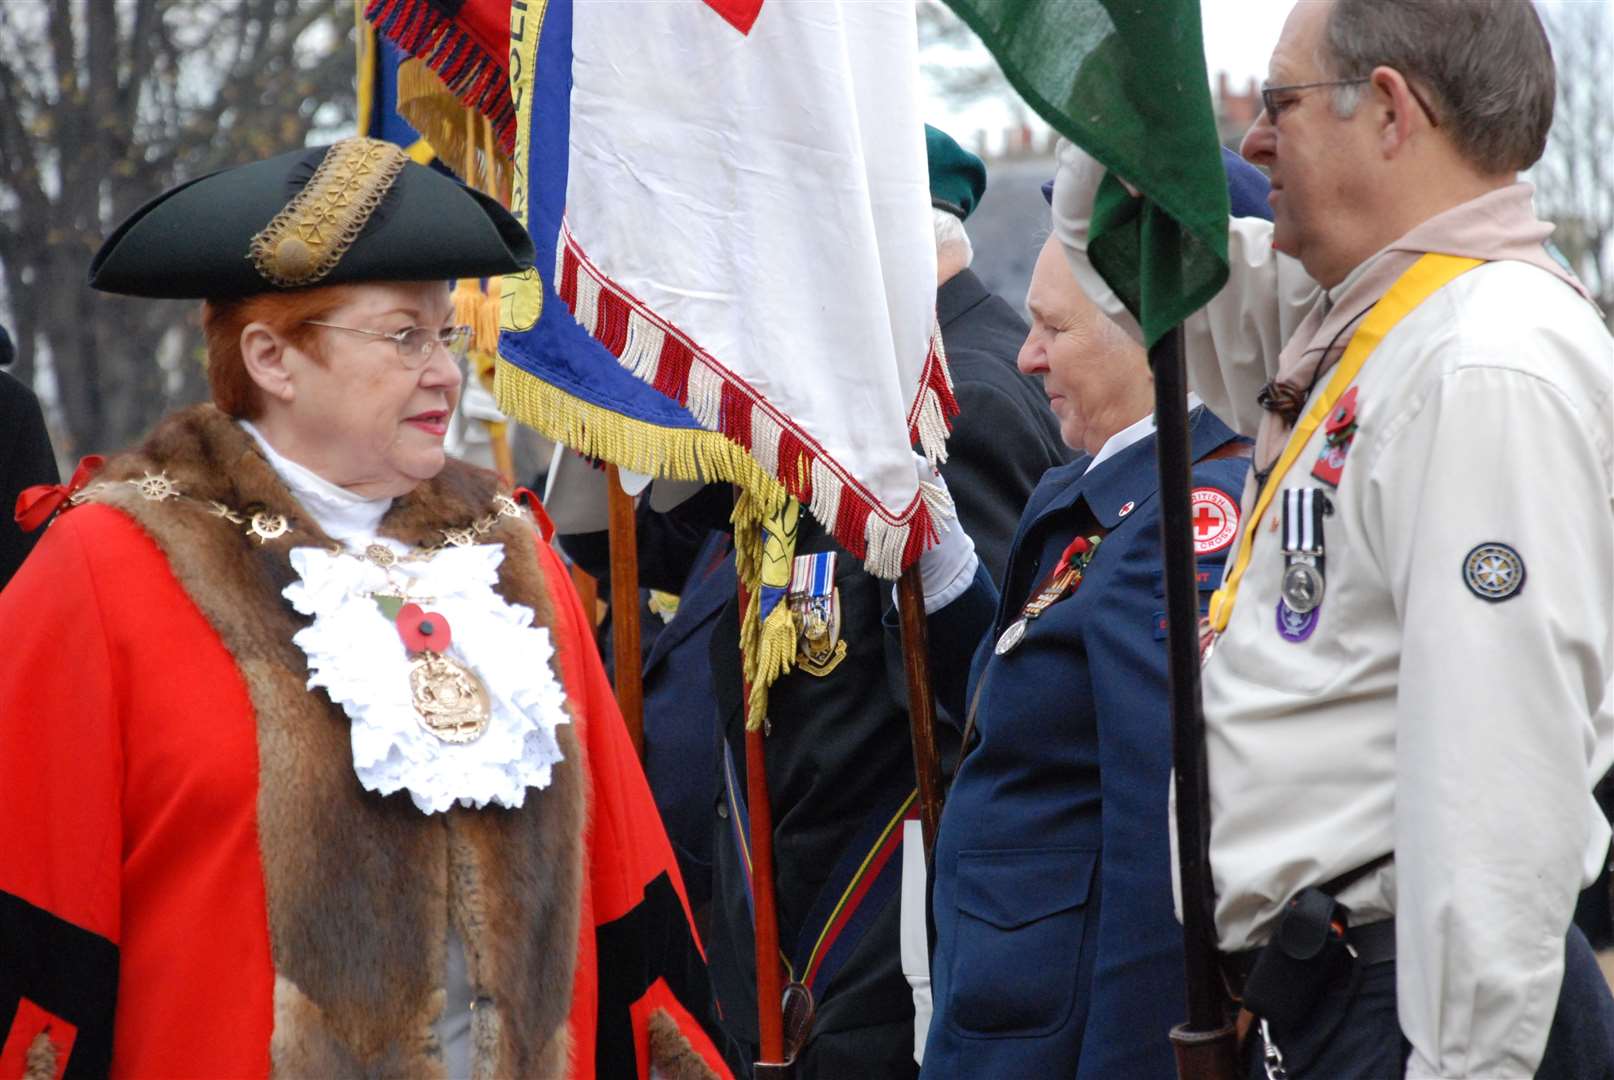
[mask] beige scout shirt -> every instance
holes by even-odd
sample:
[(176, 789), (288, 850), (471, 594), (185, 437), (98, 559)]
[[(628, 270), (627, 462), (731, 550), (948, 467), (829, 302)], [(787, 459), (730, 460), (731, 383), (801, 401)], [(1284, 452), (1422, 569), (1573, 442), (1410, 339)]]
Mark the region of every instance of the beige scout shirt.
[[(1428, 299), (1387, 336), (1358, 377), (1357, 430), (1336, 491), (1310, 476), (1325, 439), (1320, 428), (1280, 484), (1324, 489), (1334, 509), (1324, 524), (1327, 588), (1314, 631), (1303, 641), (1287, 640), (1277, 628), (1282, 536), (1272, 531), (1283, 500), (1245, 527), (1261, 530), (1227, 630), (1204, 670), (1218, 935), (1229, 951), (1263, 942), (1284, 899), (1394, 849), (1396, 861), (1342, 894), (1360, 922), (1397, 916), (1399, 1018), (1413, 1049), (1409, 1076), (1530, 1076), (1541, 1057), (1561, 981), (1563, 942), (1578, 889), (1591, 881), (1608, 849), (1609, 830), (1588, 791), (1614, 760), (1614, 345), (1595, 310), (1565, 284), (1533, 266), (1500, 261), (1473, 270)], [(1279, 348), (1318, 293), (1294, 261), (1271, 252), (1269, 224), (1256, 220), (1232, 223), (1233, 280), (1185, 329), (1191, 380), (1209, 404), (1247, 433), (1260, 421), (1253, 395), (1276, 365)], [(1100, 174), (1085, 154), (1062, 147), (1054, 221), (1079, 272), (1094, 277), (1085, 260), (1086, 210)], [(1480, 599), (1465, 582), (1464, 557), (1485, 542), (1506, 543), (1523, 559), (1525, 587), (1499, 602)]]

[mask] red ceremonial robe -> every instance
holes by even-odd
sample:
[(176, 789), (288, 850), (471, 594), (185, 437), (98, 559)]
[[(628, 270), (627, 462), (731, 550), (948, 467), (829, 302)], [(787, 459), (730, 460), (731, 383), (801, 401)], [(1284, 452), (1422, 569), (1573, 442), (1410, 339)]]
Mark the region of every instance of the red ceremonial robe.
[[(478, 1004), (472, 1039), (478, 1075), (648, 1077), (651, 1061), (667, 1077), (729, 1075), (696, 1016), (709, 1008), (703, 966), (678, 871), (566, 572), (521, 518), (499, 523), (507, 556), (499, 591), (532, 606), (551, 631), (571, 715), (551, 787), (528, 791), (527, 812), (493, 809), (424, 816), (401, 793), (384, 799), (360, 788), (347, 751), (345, 717), (306, 683), (301, 654), (280, 631), (302, 623), (278, 594), (288, 579), (284, 551), (308, 533), (260, 545), (197, 500), (286, 510), (298, 526), (297, 507), (242, 431), (209, 406), (166, 420), (141, 452), (109, 464), (98, 500), (59, 515), (0, 601), (0, 1078), (93, 1076), (442, 1075), (432, 1024), (442, 1007), (443, 937), (451, 919), (465, 942)], [(382, 531), (419, 544), (432, 528), (461, 526), (485, 513), (494, 488), (484, 475), (456, 465), (390, 512)], [(161, 470), (190, 498), (153, 500), (131, 481)], [(558, 931), (575, 949), (548, 947)]]

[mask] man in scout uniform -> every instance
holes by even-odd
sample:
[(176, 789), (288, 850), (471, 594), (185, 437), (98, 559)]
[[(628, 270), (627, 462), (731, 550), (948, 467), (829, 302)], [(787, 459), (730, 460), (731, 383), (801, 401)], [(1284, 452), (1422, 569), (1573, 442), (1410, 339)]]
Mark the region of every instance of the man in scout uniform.
[[(794, 668), (770, 689), (768, 767), (773, 811), (780, 938), (790, 977), (811, 989), (818, 1013), (796, 1071), (800, 1080), (913, 1076), (914, 1012), (898, 949), (901, 819), (917, 815), (902, 660), (888, 645), (881, 619), (892, 604), (890, 583), (873, 578), (803, 511), (786, 595), (799, 633)], [(1043, 471), (1068, 457), (1038, 384), (1014, 369), (1025, 323), (968, 269), (971, 247), (961, 225), (985, 191), (984, 165), (939, 130), (926, 130), (938, 246), (938, 316), (960, 410), (942, 470), (983, 565), (1000, 577), (1020, 512)], [(731, 558), (712, 578), (729, 581), (729, 596), (714, 613), (706, 585), (688, 619), (702, 622), (661, 665), (705, 664), (710, 680), (671, 715), (646, 713), (648, 756), (655, 760), (657, 733), (679, 720), (701, 721), (717, 703), (716, 775), (685, 769), (682, 784), (705, 784), (713, 871), (708, 957), (725, 1027), (737, 1046), (736, 1061), (755, 1061), (757, 1036), (738, 626)], [(689, 574), (707, 529), (726, 529), (732, 495), (726, 487), (705, 489), (667, 514), (652, 514), (657, 488), (639, 509), (640, 583), (672, 589)], [(590, 570), (609, 564), (604, 534), (564, 537), (565, 549)], [(665, 807), (684, 796), (657, 792)]]
[[(1211, 609), (1204, 677), (1215, 920), (1230, 986), (1254, 1015), (1252, 1076), (1605, 1076), (1614, 1050), (1614, 1007), (1570, 911), (1608, 853), (1609, 831), (1589, 792), (1614, 757), (1614, 536), (1610, 336), (1579, 282), (1545, 253), (1547, 234), (1516, 174), (1540, 157), (1552, 116), (1555, 74), (1546, 36), (1530, 4), (1476, 0), (1298, 3), (1272, 56), (1264, 107), (1241, 150), (1272, 173), (1274, 226), (1238, 222), (1229, 234), (1234, 280), (1186, 329), (1192, 382), (1209, 404), (1257, 438), (1242, 531)], [(1099, 169), (1066, 150), (1056, 191), (1057, 222), (1076, 270), (1086, 275), (1085, 226)]]

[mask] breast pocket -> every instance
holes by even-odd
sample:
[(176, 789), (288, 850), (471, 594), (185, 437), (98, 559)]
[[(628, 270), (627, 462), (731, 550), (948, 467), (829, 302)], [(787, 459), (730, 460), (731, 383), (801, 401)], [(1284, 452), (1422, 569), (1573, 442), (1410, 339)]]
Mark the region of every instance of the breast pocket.
[(1069, 1019), (1076, 992), (1076, 975), (1084, 937), (1090, 886), (1099, 853), (1070, 847), (1030, 850), (959, 852), (956, 883), (957, 915), (949, 980), (951, 1001), (947, 1007), (953, 1026), (968, 1036), (1041, 1036), (1057, 1030)]

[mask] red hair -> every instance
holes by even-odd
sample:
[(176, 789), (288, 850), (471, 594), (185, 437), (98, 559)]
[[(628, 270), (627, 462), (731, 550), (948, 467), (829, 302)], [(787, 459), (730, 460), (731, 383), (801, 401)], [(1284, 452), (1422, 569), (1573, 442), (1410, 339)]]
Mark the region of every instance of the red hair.
[(244, 328), (254, 322), (262, 323), (318, 362), (326, 360), (317, 347), (317, 328), (306, 325), (306, 320), (323, 318), (349, 300), (359, 287), (352, 285), (332, 285), (282, 292), (266, 292), (233, 299), (203, 302), (202, 323), (207, 349), (207, 373), (213, 401), (220, 410), (237, 419), (257, 419), (263, 408), (262, 392), (246, 369), (239, 345)]

